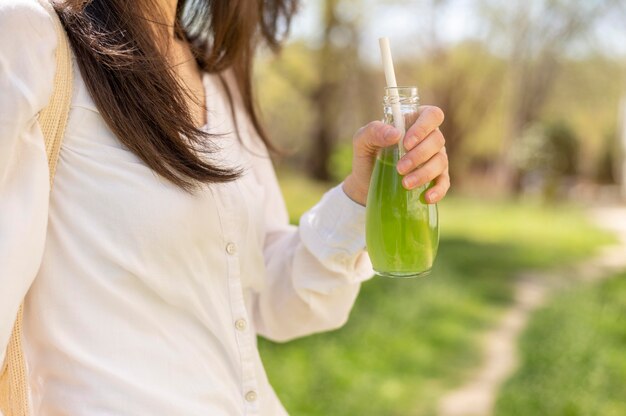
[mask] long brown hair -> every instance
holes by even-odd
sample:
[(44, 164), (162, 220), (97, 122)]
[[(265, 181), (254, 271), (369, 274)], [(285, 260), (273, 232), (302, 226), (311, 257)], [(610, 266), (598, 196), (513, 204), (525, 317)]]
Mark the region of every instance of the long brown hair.
[[(164, 22), (164, 12), (156, 0), (65, 0), (54, 5), (65, 27), (80, 69), (88, 89), (103, 118), (120, 141), (124, 145), (154, 171), (183, 189), (192, 190), (199, 184), (234, 180), (242, 174), (240, 168), (225, 166), (210, 157), (217, 149), (212, 143), (216, 136), (194, 125), (193, 117), (185, 99), (186, 95), (164, 55), (161, 46), (173, 29), (157, 22)], [(188, 42), (200, 69), (210, 73), (221, 73), (226, 70), (232, 71), (243, 106), (253, 126), (269, 148), (273, 149), (261, 125), (256, 111), (251, 79), (254, 53), (260, 40), (264, 40), (272, 49), (278, 49), (296, 11), (298, 0), (178, 0), (174, 30), (175, 37)], [(223, 81), (231, 106), (234, 117), (234, 103), (227, 83)]]

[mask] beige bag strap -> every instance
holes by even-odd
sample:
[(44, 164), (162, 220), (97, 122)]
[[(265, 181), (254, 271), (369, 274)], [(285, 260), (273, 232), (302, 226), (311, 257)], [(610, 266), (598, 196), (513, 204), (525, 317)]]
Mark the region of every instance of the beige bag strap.
[[(54, 22), (58, 40), (58, 44), (56, 52), (56, 68), (53, 91), (49, 104), (39, 115), (39, 123), (43, 133), (49, 166), (50, 184), (52, 188), (58, 157), (68, 118), (72, 94), (72, 72), (71, 53), (68, 39), (60, 20), (49, 0), (38, 0), (50, 14)], [(21, 305), (14, 326), (12, 334), (7, 347), (5, 361), (0, 374), (0, 411), (6, 416), (30, 416), (29, 390), (25, 358), (22, 351), (22, 327), (23, 305)]]

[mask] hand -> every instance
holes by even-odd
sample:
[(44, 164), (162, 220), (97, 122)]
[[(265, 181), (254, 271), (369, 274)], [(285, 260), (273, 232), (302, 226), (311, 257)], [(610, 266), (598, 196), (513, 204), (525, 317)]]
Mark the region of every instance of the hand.
[[(399, 160), (397, 167), (398, 173), (404, 176), (402, 183), (406, 189), (414, 189), (434, 180), (434, 186), (426, 192), (425, 198), (428, 203), (433, 204), (441, 200), (446, 194), (450, 186), (450, 180), (448, 168), (448, 160), (445, 147), (445, 139), (439, 128), (445, 118), (441, 109), (433, 106), (421, 106), (419, 110), (418, 119), (408, 130), (403, 139), (403, 145), (408, 152)], [(343, 190), (351, 199), (362, 205), (366, 204), (370, 180), (378, 150), (399, 143), (402, 133), (392, 126), (386, 125), (380, 121), (374, 121), (358, 130), (353, 139), (353, 160), (352, 171), (343, 183)]]

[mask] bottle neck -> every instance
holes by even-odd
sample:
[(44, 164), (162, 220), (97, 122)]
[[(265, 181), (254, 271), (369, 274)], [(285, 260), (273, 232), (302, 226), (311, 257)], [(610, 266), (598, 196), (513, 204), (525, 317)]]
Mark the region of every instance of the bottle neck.
[(383, 101), (384, 105), (392, 105), (398, 103), (402, 105), (406, 105), (419, 104), (419, 95), (418, 88), (414, 86), (407, 87), (389, 87), (385, 88), (385, 93)]
[(385, 95), (383, 101), (384, 110), (385, 114), (393, 114), (393, 111), (401, 111), (402, 114), (416, 112), (419, 105), (419, 96), (417, 87), (412, 86), (410, 87), (392, 87), (394, 88), (387, 87), (385, 90)]
[[(419, 105), (419, 103), (401, 103), (397, 106), (402, 114), (407, 114), (417, 112)], [(385, 103), (383, 107), (385, 115), (390, 114), (388, 115), (393, 115), (394, 108), (395, 106), (394, 105)]]
[[(417, 87), (399, 87), (397, 88), (387, 88), (383, 102), (384, 110), (384, 120), (385, 124), (393, 125), (403, 133), (416, 121), (418, 115), (419, 99)], [(397, 152), (400, 157), (405, 153), (404, 146), (398, 145), (394, 151)]]

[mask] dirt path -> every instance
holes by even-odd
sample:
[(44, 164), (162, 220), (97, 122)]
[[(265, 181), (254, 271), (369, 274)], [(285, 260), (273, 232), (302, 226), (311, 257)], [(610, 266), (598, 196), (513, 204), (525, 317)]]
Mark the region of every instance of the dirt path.
[(517, 280), (514, 291), (514, 302), (495, 327), (486, 334), (483, 343), (483, 364), (468, 379), (465, 384), (445, 395), (441, 400), (438, 407), (438, 416), (490, 416), (498, 393), (503, 382), (512, 375), (518, 364), (517, 349), (517, 340), (525, 328), (532, 312), (543, 305), (550, 292), (560, 287), (571, 284), (572, 280), (585, 281), (598, 280), (610, 276), (616, 271), (626, 269), (626, 207), (596, 209), (591, 212), (592, 220), (600, 226), (616, 233), (619, 239), (619, 244), (604, 249), (592, 259), (569, 266), (546, 272), (530, 272), (521, 274)]

